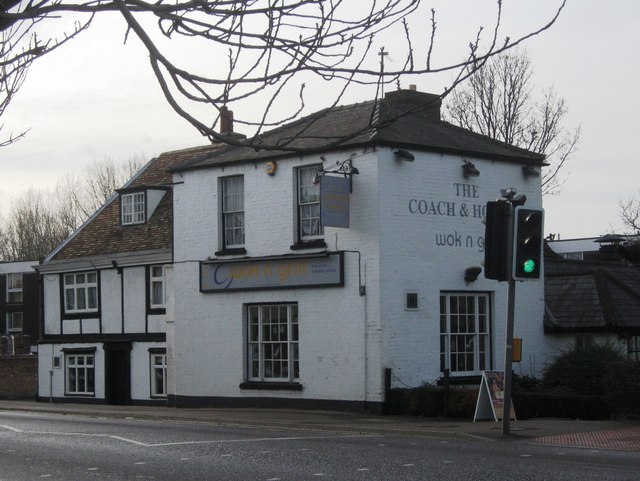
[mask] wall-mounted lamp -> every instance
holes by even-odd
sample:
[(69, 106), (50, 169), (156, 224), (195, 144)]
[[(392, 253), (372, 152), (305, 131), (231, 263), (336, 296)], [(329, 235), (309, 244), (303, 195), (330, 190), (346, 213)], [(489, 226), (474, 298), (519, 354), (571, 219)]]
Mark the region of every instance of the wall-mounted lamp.
[(466, 283), (475, 282), (477, 279), (482, 269), (482, 268), (478, 266), (474, 266), (465, 269), (464, 278), (464, 279)]
[(478, 177), (480, 174), (479, 170), (476, 168), (474, 164), (467, 160), (464, 160), (464, 164), (462, 165), (463, 173), (464, 177)]
[(540, 172), (534, 167), (530, 165), (527, 165), (522, 167), (523, 174), (525, 178), (534, 177), (538, 177), (540, 176)]
[(412, 162), (415, 160), (415, 156), (410, 152), (406, 150), (402, 149), (397, 149), (399, 150), (394, 151), (394, 153), (397, 159), (405, 161)]

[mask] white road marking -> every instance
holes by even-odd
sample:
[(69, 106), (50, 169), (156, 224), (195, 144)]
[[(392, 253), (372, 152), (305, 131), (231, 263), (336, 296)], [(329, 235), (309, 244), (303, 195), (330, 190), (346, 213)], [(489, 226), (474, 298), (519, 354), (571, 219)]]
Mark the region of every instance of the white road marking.
[(10, 426), (4, 425), (0, 425), (0, 428), (2, 428), (15, 432), (23, 432), (23, 431), (17, 428), (14, 428)]
[(88, 468), (87, 471), (95, 471), (99, 469), (100, 468), (94, 467), (92, 468)]
[(405, 464), (402, 464), (403, 467), (410, 467), (415, 466), (415, 464), (409, 463)]
[[(132, 444), (143, 447), (157, 447), (187, 445), (206, 444), (250, 443), (257, 442), (291, 441), (321, 439), (338, 439), (374, 437), (375, 436), (365, 434), (359, 435), (319, 436), (303, 436), (281, 437), (239, 439), (217, 440), (183, 441), (161, 443), (149, 443), (138, 441), (120, 436), (107, 434), (95, 433), (53, 432), (55, 431), (30, 431), (24, 430), (7, 425), (0, 425), (0, 427), (17, 433), (62, 436), (94, 437), (103, 438), (109, 438)], [(383, 443), (379, 446), (386, 446)]]
[(358, 468), (357, 471), (368, 471), (371, 469), (367, 468)]
[(145, 462), (136, 462), (133, 464), (138, 465), (144, 465), (147, 463)]
[(528, 454), (524, 454), (520, 455), (520, 457), (532, 457), (532, 455)]

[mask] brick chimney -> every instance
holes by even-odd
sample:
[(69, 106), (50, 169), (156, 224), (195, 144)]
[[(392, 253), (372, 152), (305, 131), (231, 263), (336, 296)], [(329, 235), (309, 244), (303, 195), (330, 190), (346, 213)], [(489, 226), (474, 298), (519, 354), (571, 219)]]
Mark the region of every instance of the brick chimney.
[(228, 135), (233, 133), (233, 112), (229, 110), (225, 105), (220, 108), (220, 134), (224, 135)]
[(424, 114), (426, 118), (437, 120), (441, 119), (440, 111), (442, 102), (438, 95), (417, 91), (415, 85), (410, 85), (410, 89), (405, 89), (389, 92), (385, 94), (385, 103), (390, 107), (399, 109), (403, 111), (416, 109), (416, 111)]

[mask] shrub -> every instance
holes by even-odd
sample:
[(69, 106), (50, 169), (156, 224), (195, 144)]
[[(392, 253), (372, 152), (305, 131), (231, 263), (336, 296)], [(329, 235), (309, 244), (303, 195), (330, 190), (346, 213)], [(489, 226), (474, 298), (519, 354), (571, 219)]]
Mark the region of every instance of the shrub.
[(570, 389), (577, 394), (590, 396), (604, 396), (606, 392), (606, 382), (609, 365), (624, 360), (623, 354), (609, 343), (581, 348), (573, 348), (563, 352), (545, 369), (542, 380), (542, 387), (546, 390), (562, 386)]
[(606, 399), (613, 417), (632, 418), (640, 418), (640, 362), (631, 360), (623, 360), (610, 363), (607, 370), (605, 388), (606, 386)]
[(391, 389), (388, 407), (389, 414), (431, 417), (446, 417), (465, 419), (473, 419), (477, 397), (477, 389), (459, 388), (449, 388), (449, 394), (447, 412), (445, 412), (445, 396), (444, 387), (426, 386), (413, 389)]

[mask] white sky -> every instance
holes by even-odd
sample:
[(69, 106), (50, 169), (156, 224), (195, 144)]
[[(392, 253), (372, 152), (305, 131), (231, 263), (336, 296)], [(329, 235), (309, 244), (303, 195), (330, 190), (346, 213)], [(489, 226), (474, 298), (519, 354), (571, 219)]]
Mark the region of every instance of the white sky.
[[(60, 178), (100, 159), (125, 160), (136, 155), (150, 158), (164, 151), (202, 145), (206, 141), (167, 105), (153, 76), (145, 53), (134, 39), (123, 45), (124, 23), (117, 17), (101, 19), (72, 43), (38, 61), (31, 70), (26, 82), (0, 123), (4, 128), (1, 136), (31, 128), (26, 138), (0, 151), (0, 214), (6, 213), (12, 199), (30, 187), (53, 188)], [(555, 27), (527, 42), (526, 47), (535, 69), (535, 83), (545, 87), (552, 86), (568, 102), (569, 112), (564, 126), (582, 128), (579, 150), (566, 169), (569, 177), (560, 195), (545, 197), (546, 232), (560, 234), (562, 239), (600, 235), (620, 227), (618, 201), (640, 195), (638, 155), (633, 143), (638, 134), (640, 103), (637, 83), (640, 76), (640, 58), (635, 28), (640, 20), (640, 2), (636, 0), (568, 0), (568, 4)], [(459, 61), (476, 30), (495, 11), (493, 0), (423, 0), (424, 4), (436, 7), (440, 35), (436, 41), (436, 60)], [(545, 22), (560, 0), (504, 0), (504, 36), (517, 34)], [(417, 83), (418, 90), (440, 93), (447, 79), (424, 77), (403, 79), (403, 87)], [(371, 99), (375, 93), (370, 87), (355, 87), (344, 103)], [(385, 44), (390, 68), (394, 68), (394, 43), (390, 40)], [(311, 85), (307, 88), (318, 88), (319, 95), (312, 95), (319, 109), (323, 107), (323, 88)], [(210, 56), (214, 54), (199, 50), (184, 54)]]

